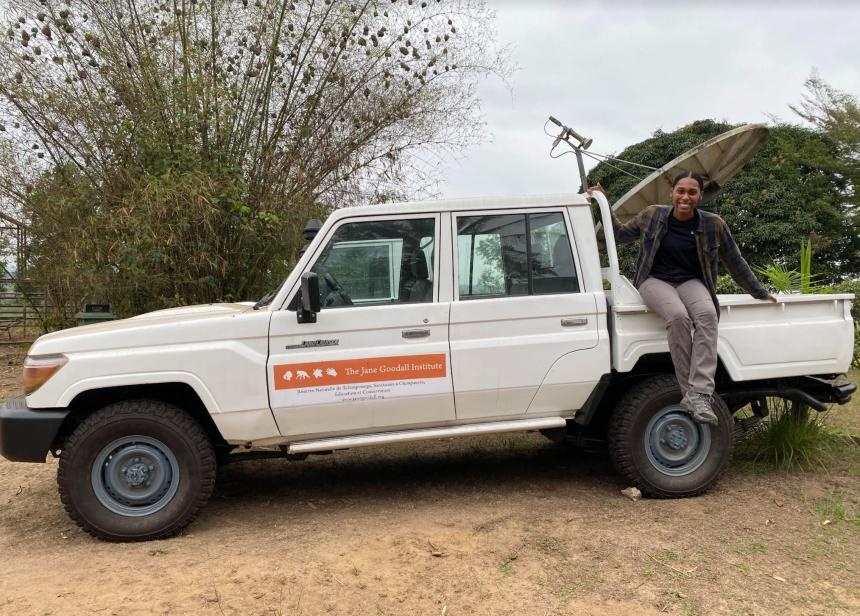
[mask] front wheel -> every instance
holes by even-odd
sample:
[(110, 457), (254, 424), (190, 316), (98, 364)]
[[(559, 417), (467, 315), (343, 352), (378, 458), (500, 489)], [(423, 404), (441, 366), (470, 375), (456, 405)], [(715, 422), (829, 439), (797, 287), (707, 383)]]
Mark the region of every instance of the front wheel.
[(703, 493), (715, 485), (729, 465), (733, 447), (733, 420), (724, 402), (715, 395), (713, 407), (719, 422), (717, 426), (699, 425), (679, 404), (681, 393), (675, 379), (668, 376), (659, 376), (644, 381), (631, 390), (620, 400), (613, 413), (609, 428), (609, 453), (619, 473), (648, 496), (666, 498), (688, 497)]
[(62, 450), (57, 478), (61, 499), (70, 517), (84, 530), (96, 537), (112, 541), (137, 541), (166, 538), (176, 534), (193, 520), (211, 496), (215, 482), (216, 456), (209, 437), (196, 421), (179, 408), (163, 402), (148, 400), (131, 400), (109, 405), (85, 419), (67, 439)]

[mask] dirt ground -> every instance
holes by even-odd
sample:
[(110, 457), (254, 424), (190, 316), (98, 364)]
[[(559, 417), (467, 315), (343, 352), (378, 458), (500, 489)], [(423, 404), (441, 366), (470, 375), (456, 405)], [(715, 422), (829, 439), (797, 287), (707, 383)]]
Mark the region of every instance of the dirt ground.
[[(578, 454), (535, 435), (452, 440), (354, 451), (297, 462), (276, 460), (235, 463), (222, 468), (212, 502), (186, 532), (171, 540), (138, 544), (105, 544), (89, 537), (71, 522), (60, 505), (55, 483), (56, 460), (43, 465), (13, 464), (0, 458), (0, 614), (153, 614), (390, 615), (711, 614), (859, 614), (860, 606), (860, 448), (847, 447), (844, 460), (828, 469), (786, 474), (739, 462), (712, 493), (688, 500), (631, 502), (619, 493), (625, 487), (604, 456)], [(0, 348), (0, 396), (17, 395), (22, 346)], [(860, 402), (830, 418), (857, 434)]]

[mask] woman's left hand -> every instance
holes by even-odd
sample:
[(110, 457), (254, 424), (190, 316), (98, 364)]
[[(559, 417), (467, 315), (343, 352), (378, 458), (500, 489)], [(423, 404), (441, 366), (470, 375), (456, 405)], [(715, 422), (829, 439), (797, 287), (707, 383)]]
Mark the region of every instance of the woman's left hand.
[(591, 197), (593, 192), (599, 192), (605, 195), (606, 194), (604, 189), (600, 183), (596, 184), (596, 185), (589, 187), (586, 191), (586, 192), (590, 198)]
[(768, 296), (767, 300), (774, 303), (779, 303), (779, 299), (777, 296), (773, 295), (768, 295)]

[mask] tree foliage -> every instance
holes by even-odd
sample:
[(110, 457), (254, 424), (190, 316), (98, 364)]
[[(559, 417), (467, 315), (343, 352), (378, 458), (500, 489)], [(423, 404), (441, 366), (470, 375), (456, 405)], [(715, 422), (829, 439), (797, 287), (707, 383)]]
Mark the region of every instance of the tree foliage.
[(791, 106), (792, 110), (831, 138), (837, 146), (840, 156), (847, 165), (855, 183), (860, 179), (860, 116), (860, 104), (855, 96), (835, 88), (824, 81), (816, 72), (804, 83), (807, 91), (799, 105)]
[[(786, 124), (770, 127), (769, 139), (759, 153), (728, 183), (711, 203), (712, 209), (726, 220), (747, 261), (753, 265), (764, 266), (770, 263), (794, 265), (801, 240), (812, 237), (814, 254), (813, 270), (827, 281), (860, 274), (860, 239), (857, 232), (857, 221), (851, 201), (851, 182), (845, 175), (839, 147), (829, 136), (818, 131)], [(659, 167), (700, 143), (736, 126), (711, 120), (701, 120), (669, 133), (657, 131), (651, 138), (627, 148), (617, 156), (622, 159), (655, 167)], [(602, 182), (611, 201), (617, 200), (640, 181), (601, 162), (589, 175), (590, 183)], [(622, 251), (624, 265), (630, 268), (636, 249), (635, 245)]]
[(504, 71), (505, 61), (492, 42), (492, 15), (480, 0), (307, 0), (299, 3), (286, 0), (76, 0), (10, 0), (6, 31), (0, 43), (0, 128), (14, 148), (14, 163), (0, 170), (0, 190), (32, 226), (31, 273), (51, 291), (56, 302), (76, 311), (84, 299), (109, 301), (123, 315), (175, 304), (253, 297), (280, 276), (301, 245), (299, 236), (306, 217), (324, 216), (327, 209), (367, 201), (387, 200), (426, 191), (433, 183), (433, 157), (475, 141), (480, 127), (475, 87), (478, 76)]

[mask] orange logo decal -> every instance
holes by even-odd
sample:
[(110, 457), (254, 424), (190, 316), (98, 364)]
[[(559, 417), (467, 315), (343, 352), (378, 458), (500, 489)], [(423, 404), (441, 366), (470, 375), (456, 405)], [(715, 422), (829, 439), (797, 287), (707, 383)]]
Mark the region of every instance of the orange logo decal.
[(399, 356), (292, 364), (274, 365), (274, 390), (284, 390), (344, 384), (438, 378), (446, 376), (446, 354), (435, 354)]

